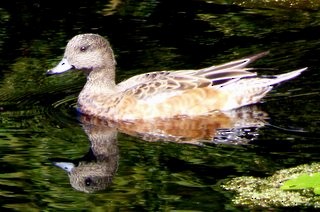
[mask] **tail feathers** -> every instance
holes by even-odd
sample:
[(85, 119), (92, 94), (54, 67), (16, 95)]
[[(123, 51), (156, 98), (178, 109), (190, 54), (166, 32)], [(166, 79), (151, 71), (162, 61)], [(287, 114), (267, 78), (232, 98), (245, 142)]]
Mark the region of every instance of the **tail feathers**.
[[(219, 65), (215, 66), (208, 67), (197, 71), (197, 75), (200, 75), (209, 74), (213, 72), (217, 73), (222, 72), (222, 73), (230, 71), (239, 70), (244, 69), (241, 71), (246, 72), (244, 68), (248, 66), (251, 63), (265, 56), (269, 53), (269, 51), (265, 51), (239, 60), (233, 61)], [(251, 73), (249, 72), (247, 72), (247, 73)]]
[(239, 69), (244, 68), (250, 64), (251, 63), (261, 58), (262, 57), (266, 56), (269, 52), (270, 51), (265, 51), (242, 59), (235, 61), (234, 61), (217, 66), (215, 66), (214, 70), (216, 71), (220, 70), (231, 69)]
[(269, 85), (271, 85), (280, 83), (280, 82), (288, 80), (296, 77), (302, 73), (303, 71), (307, 70), (307, 67), (300, 69), (287, 73), (274, 76), (276, 77), (276, 78), (272, 80), (272, 84)]

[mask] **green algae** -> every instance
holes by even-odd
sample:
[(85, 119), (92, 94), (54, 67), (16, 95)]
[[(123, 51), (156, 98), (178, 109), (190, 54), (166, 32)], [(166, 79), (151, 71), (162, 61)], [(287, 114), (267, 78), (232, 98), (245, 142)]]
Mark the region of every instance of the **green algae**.
[[(319, 191), (319, 181), (320, 163), (312, 163), (298, 166), (293, 168), (285, 169), (278, 171), (273, 175), (269, 177), (263, 178), (248, 176), (234, 178), (222, 185), (223, 189), (234, 191), (237, 192), (232, 201), (236, 205), (248, 206), (253, 208), (270, 207), (296, 207), (294, 206), (320, 208), (320, 197), (314, 193)], [(293, 189), (286, 189), (294, 185)], [(316, 186), (316, 190), (312, 188)]]

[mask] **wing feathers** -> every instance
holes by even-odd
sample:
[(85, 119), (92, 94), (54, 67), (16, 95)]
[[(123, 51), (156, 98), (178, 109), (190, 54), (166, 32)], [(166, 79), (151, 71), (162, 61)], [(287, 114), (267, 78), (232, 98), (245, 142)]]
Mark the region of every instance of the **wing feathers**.
[(247, 77), (253, 77), (257, 75), (256, 73), (247, 71), (251, 69), (245, 67), (254, 61), (268, 54), (268, 52), (263, 52), (246, 58), (216, 66), (213, 66), (198, 70), (163, 71), (159, 72), (154, 72), (138, 75), (127, 80), (117, 85), (120, 90), (127, 92), (139, 99), (145, 99), (154, 95), (169, 93), (171, 94), (167, 96), (172, 96), (172, 92), (183, 91), (188, 89), (212, 86), (217, 86), (221, 87)]

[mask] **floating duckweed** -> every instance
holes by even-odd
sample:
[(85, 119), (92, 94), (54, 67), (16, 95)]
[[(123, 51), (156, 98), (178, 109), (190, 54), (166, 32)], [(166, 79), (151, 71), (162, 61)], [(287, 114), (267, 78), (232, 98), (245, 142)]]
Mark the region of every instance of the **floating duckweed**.
[(312, 175), (310, 174), (320, 172), (320, 163), (314, 163), (310, 165), (301, 165), (293, 168), (281, 170), (277, 172), (273, 175), (269, 177), (263, 178), (256, 178), (251, 176), (247, 177), (238, 177), (231, 180), (225, 183), (222, 187), (227, 190), (235, 191), (237, 193), (232, 202), (237, 205), (245, 205), (251, 207), (287, 207), (300, 206), (320, 208), (320, 196), (314, 194), (314, 190), (308, 187), (297, 190), (284, 190), (280, 187), (288, 180), (294, 179), (298, 177), (303, 174)]

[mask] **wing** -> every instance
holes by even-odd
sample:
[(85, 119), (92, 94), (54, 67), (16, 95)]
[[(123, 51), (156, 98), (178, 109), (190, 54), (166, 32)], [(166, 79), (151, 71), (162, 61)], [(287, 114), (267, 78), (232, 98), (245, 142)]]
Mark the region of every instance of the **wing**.
[(250, 57), (216, 66), (212, 66), (207, 68), (196, 70), (163, 71), (157, 72), (152, 72), (135, 76), (130, 78), (127, 80), (118, 84), (119, 91), (123, 92), (127, 95), (132, 95), (139, 99), (144, 100), (150, 98), (154, 98), (157, 94), (163, 98), (167, 98), (178, 94), (188, 89), (207, 87), (211, 86), (217, 88), (222, 87), (226, 85), (239, 80), (243, 78), (256, 76), (257, 73), (249, 72), (250, 69), (245, 67), (250, 63), (267, 54), (269, 52), (262, 52), (264, 53), (257, 54)]

